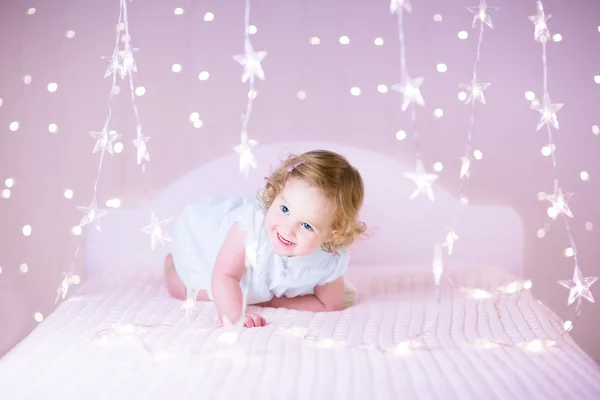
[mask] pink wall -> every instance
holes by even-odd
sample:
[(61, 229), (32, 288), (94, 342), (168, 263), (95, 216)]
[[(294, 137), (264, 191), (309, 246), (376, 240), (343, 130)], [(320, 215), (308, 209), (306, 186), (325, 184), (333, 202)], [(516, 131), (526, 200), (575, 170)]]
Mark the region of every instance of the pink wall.
[[(0, 66), (0, 190), (6, 178), (15, 178), (9, 199), (0, 198), (0, 355), (35, 328), (34, 313), (51, 314), (58, 284), (81, 238), (70, 233), (82, 218), (75, 206), (89, 204), (98, 163), (89, 131), (102, 129), (107, 110), (110, 81), (102, 78), (107, 65), (99, 58), (112, 52), (119, 2), (31, 1), (26, 5), (13, 0), (3, 2), (0, 23), (2, 36)], [(412, 140), (397, 141), (396, 131), (410, 128), (409, 115), (400, 111), (401, 97), (394, 93), (379, 94), (377, 84), (395, 84), (399, 79), (399, 49), (396, 19), (389, 15), (388, 1), (253, 1), (251, 21), (259, 30), (251, 38), (256, 49), (269, 51), (263, 64), (267, 79), (257, 83), (258, 92), (249, 128), (262, 144), (295, 139), (322, 139), (367, 147), (411, 164), (415, 160)], [(243, 51), (244, 4), (212, 0), (200, 2), (129, 2), (129, 23), (139, 72), (133, 78), (147, 92), (136, 99), (151, 151), (146, 180), (150, 197), (192, 168), (227, 152), (239, 141), (240, 115), (245, 107), (247, 86), (240, 83), (241, 68), (231, 57)], [(487, 106), (477, 106), (474, 145), (485, 157), (475, 164), (466, 190), (473, 203), (509, 204), (520, 212), (526, 224), (526, 276), (534, 281), (534, 295), (565, 318), (572, 318), (574, 309), (566, 306), (568, 291), (555, 283), (560, 279), (571, 279), (573, 260), (562, 253), (568, 244), (563, 223), (547, 218), (546, 205), (537, 201), (537, 192), (552, 190), (552, 164), (540, 151), (547, 142), (546, 134), (535, 130), (540, 114), (529, 109), (525, 91), (542, 92), (541, 45), (533, 41), (533, 26), (527, 17), (535, 13), (535, 1), (503, 1), (501, 10), (492, 14), (495, 30), (486, 29), (478, 73), (481, 80), (493, 83), (486, 93)], [(592, 126), (600, 123), (598, 105), (600, 86), (594, 83), (594, 75), (600, 74), (598, 7), (595, 0), (581, 0), (578, 7), (547, 0), (551, 32), (563, 34), (563, 41), (548, 44), (549, 86), (554, 101), (566, 103), (558, 115), (562, 128), (555, 137), (559, 175), (565, 189), (576, 193), (570, 204), (576, 217), (571, 222), (585, 276), (600, 276), (599, 219), (597, 204), (600, 136), (592, 133)], [(478, 1), (413, 1), (414, 12), (405, 17), (408, 67), (413, 75), (427, 77), (422, 89), (427, 105), (418, 109), (422, 154), (427, 166), (443, 162), (440, 184), (458, 193), (457, 172), (466, 140), (468, 109), (457, 100), (458, 84), (470, 80), (477, 41), (477, 30), (471, 29), (472, 16), (464, 8)], [(124, 205), (137, 205), (144, 201), (143, 183), (131, 141), (135, 135), (135, 121), (125, 81), (114, 102), (112, 128), (123, 134), (124, 152), (106, 158), (98, 188), (100, 203), (118, 197)], [(572, 336), (598, 361), (600, 350), (597, 339), (599, 308), (586, 302)], [(198, 112), (205, 125), (198, 130), (189, 122), (191, 112)], [(198, 73), (205, 70), (211, 74), (207, 81), (199, 81)], [(437, 63), (445, 63), (449, 70), (443, 74), (436, 70)], [(31, 236), (21, 234), (24, 224), (33, 227)], [(470, 32), (467, 40), (456, 38), (461, 29)], [(341, 45), (338, 40), (344, 34), (351, 39), (349, 45)], [(20, 128), (14, 132), (9, 129), (10, 122), (19, 120)], [(536, 238), (538, 228), (549, 230), (543, 239)], [(432, 115), (437, 107), (445, 110), (442, 119)], [(361, 88), (360, 97), (349, 94), (352, 86)], [(56, 93), (46, 90), (50, 82), (59, 84)], [(580, 180), (581, 170), (591, 174), (588, 182)], [(186, 10), (182, 16), (173, 15), (177, 5)], [(203, 21), (208, 11), (216, 15), (212, 22)], [(65, 188), (74, 191), (73, 199), (64, 198)], [(180, 73), (171, 72), (174, 63), (183, 65)], [(319, 45), (308, 44), (312, 36), (321, 38)], [(299, 90), (307, 92), (306, 100), (296, 98)], [(374, 46), (376, 36), (384, 39), (383, 46)], [(28, 264), (28, 273), (18, 271), (21, 263)], [(51, 122), (59, 126), (55, 133), (48, 132)], [(35, 15), (26, 15), (27, 7), (36, 7)], [(443, 22), (433, 22), (436, 12), (442, 15)], [(27, 73), (33, 78), (29, 85), (22, 80)], [(389, 175), (390, 184), (403, 177)], [(76, 32), (73, 38), (65, 37), (68, 30)], [(591, 290), (599, 298), (598, 284)]]

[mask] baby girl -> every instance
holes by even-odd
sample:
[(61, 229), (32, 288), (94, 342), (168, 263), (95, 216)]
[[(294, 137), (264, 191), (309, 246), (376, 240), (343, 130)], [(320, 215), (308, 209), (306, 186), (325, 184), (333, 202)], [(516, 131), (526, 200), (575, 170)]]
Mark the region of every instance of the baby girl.
[[(292, 155), (269, 177), (259, 199), (230, 198), (202, 200), (185, 208), (174, 229), (172, 252), (165, 261), (165, 276), (169, 293), (179, 299), (185, 299), (188, 288), (198, 293), (196, 301), (214, 301), (221, 321), (241, 322), (245, 327), (265, 326), (265, 319), (253, 313), (244, 313), (244, 303), (267, 307), (314, 311), (336, 311), (344, 308), (346, 286), (343, 277), (349, 263), (349, 247), (367, 228), (358, 218), (364, 195), (363, 181), (360, 174), (345, 158), (331, 151), (316, 150), (299, 155)], [(249, 258), (253, 260), (247, 268)]]

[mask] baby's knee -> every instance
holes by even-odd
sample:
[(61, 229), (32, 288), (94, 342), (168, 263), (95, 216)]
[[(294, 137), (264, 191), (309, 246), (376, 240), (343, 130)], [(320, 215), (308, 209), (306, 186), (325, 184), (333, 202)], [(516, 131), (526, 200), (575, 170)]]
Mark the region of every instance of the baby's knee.
[(173, 259), (171, 253), (165, 258), (164, 271), (165, 280), (168, 292), (173, 297), (181, 300), (185, 300), (186, 296), (186, 291), (185, 287), (180, 280), (175, 269)]

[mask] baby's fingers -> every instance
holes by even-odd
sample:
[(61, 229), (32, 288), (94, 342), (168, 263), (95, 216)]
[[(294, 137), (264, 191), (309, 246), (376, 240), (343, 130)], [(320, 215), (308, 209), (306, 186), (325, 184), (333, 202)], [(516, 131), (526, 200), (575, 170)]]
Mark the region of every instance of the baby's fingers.
[(246, 314), (245, 318), (245, 326), (248, 327), (260, 327), (266, 325), (266, 320), (262, 316), (254, 314), (248, 313), (250, 314)]
[(266, 319), (263, 317), (259, 315), (257, 316), (258, 318), (258, 325), (256, 326), (265, 326), (266, 324)]
[(247, 315), (245, 315), (244, 318), (244, 325), (242, 325), (246, 328), (251, 328), (255, 327), (255, 323), (253, 318), (251, 316)]

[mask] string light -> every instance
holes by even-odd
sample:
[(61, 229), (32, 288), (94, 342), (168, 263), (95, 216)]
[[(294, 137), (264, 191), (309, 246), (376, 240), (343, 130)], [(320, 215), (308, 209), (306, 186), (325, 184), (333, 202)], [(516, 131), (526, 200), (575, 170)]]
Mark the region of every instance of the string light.
[[(538, 131), (544, 127), (547, 133), (554, 178), (553, 193), (541, 195), (541, 200), (546, 200), (552, 204), (547, 213), (552, 219), (556, 219), (561, 215), (564, 222), (570, 249), (568, 253), (572, 256), (574, 264), (572, 280), (562, 280), (557, 283), (569, 290), (568, 305), (575, 303), (576, 320), (581, 314), (582, 308), (582, 297), (593, 303), (595, 301), (589, 288), (597, 281), (599, 277), (584, 277), (579, 264), (577, 248), (574, 241), (569, 222), (569, 218), (574, 218), (568, 202), (573, 193), (565, 193), (559, 184), (557, 163), (553, 140), (553, 129), (560, 129), (556, 113), (563, 107), (562, 103), (553, 104), (550, 100), (548, 85), (547, 44), (551, 36), (547, 22), (550, 18), (551, 14), (546, 14), (541, 0), (536, 0), (537, 14), (529, 17), (534, 26), (534, 40), (542, 44), (543, 90), (543, 97), (541, 103), (534, 105), (534, 109), (541, 113), (541, 119), (537, 126)], [(570, 324), (564, 326), (564, 333), (573, 328), (574, 321), (569, 320)]]
[[(91, 154), (100, 153), (99, 161), (96, 178), (94, 182), (92, 198), (89, 206), (76, 206), (84, 214), (79, 224), (79, 229), (72, 227), (72, 233), (77, 236), (81, 234), (81, 228), (91, 225), (100, 230), (100, 220), (108, 211), (98, 207), (97, 189), (102, 170), (105, 154), (115, 155), (115, 141), (123, 136), (109, 127), (111, 121), (113, 99), (120, 91), (117, 84), (117, 75), (122, 79), (128, 78), (132, 105), (136, 122), (136, 138), (132, 141), (137, 151), (137, 163), (142, 165), (143, 176), (145, 171), (145, 162), (150, 160), (147, 147), (148, 137), (144, 136), (141, 121), (135, 99), (135, 91), (133, 77), (133, 73), (137, 71), (137, 67), (133, 54), (138, 50), (132, 47), (129, 29), (126, 0), (120, 0), (119, 15), (116, 32), (115, 42), (111, 57), (101, 57), (109, 63), (103, 77), (111, 77), (108, 112), (101, 130), (89, 132), (96, 142)], [(69, 269), (63, 273), (63, 277), (57, 289), (56, 303), (61, 299), (65, 299), (71, 285), (79, 283), (79, 279), (75, 273), (75, 261), (82, 245), (78, 244)], [(151, 238), (151, 247), (157, 242), (163, 243), (169, 239), (166, 235), (162, 235), (161, 226), (153, 226), (149, 231)], [(72, 191), (65, 191), (64, 196), (68, 199), (72, 197)], [(49, 91), (57, 90), (53, 83), (47, 86)], [(157, 221), (153, 212), (151, 216), (153, 224)], [(146, 187), (144, 182), (144, 192), (146, 195)], [(142, 231), (148, 231), (146, 226)]]
[[(242, 83), (249, 82), (249, 93), (256, 93), (255, 88), (255, 77), (261, 80), (265, 79), (264, 72), (261, 63), (268, 53), (264, 51), (255, 52), (249, 37), (250, 4), (250, 0), (246, 0), (245, 7), (244, 47), (244, 54), (234, 56), (234, 60), (243, 65)], [(259, 143), (255, 140), (249, 138), (247, 131), (249, 121), (255, 96), (248, 96), (248, 99), (245, 111), (242, 117), (242, 126), (240, 139), (240, 143), (233, 149), (239, 154), (240, 160), (240, 171), (246, 179), (248, 177), (250, 168), (257, 169), (257, 162), (252, 149)]]
[[(245, 111), (242, 117), (242, 124), (240, 144), (233, 148), (239, 155), (239, 168), (244, 177), (248, 177), (250, 168), (257, 169), (257, 163), (253, 150), (259, 143), (255, 140), (248, 137), (247, 129), (252, 109), (253, 101), (256, 97), (255, 77), (264, 81), (265, 77), (261, 63), (267, 55), (266, 51), (255, 51), (250, 40), (250, 0), (246, 0), (245, 5), (244, 48), (244, 54), (235, 56), (232, 58), (244, 67), (241, 79), (242, 83), (249, 82), (248, 100)], [(219, 343), (232, 344), (236, 342), (237, 338), (243, 327), (247, 301), (247, 295), (250, 285), (246, 273), (240, 283), (242, 294), (242, 309), (241, 316), (238, 321), (232, 322), (227, 317), (223, 317), (224, 331), (217, 340)], [(194, 308), (199, 290), (187, 287), (186, 301), (181, 305), (185, 312), (185, 317), (188, 321)], [(250, 241), (246, 245), (246, 268), (252, 268), (255, 262), (257, 243)], [(192, 115), (190, 119), (196, 119), (197, 115)]]
[(405, 177), (413, 181), (417, 187), (410, 196), (410, 200), (416, 198), (420, 193), (425, 193), (429, 200), (434, 201), (435, 197), (432, 189), (432, 185), (438, 178), (438, 174), (427, 173), (424, 167), (420, 152), (419, 133), (417, 127), (417, 117), (414, 105), (417, 104), (421, 106), (425, 106), (425, 101), (420, 89), (424, 81), (424, 77), (411, 78), (407, 69), (403, 16), (404, 11), (412, 12), (412, 7), (410, 1), (406, 0), (391, 0), (390, 9), (391, 14), (396, 14), (397, 18), (398, 31), (400, 46), (400, 62), (401, 82), (390, 86), (392, 90), (402, 94), (403, 98), (401, 109), (404, 113), (410, 108), (411, 123), (414, 138), (416, 158), (416, 171), (413, 173), (404, 173)]
[[(486, 104), (484, 92), (491, 84), (487, 82), (479, 82), (477, 74), (481, 55), (481, 49), (483, 41), (485, 26), (493, 29), (492, 17), (488, 13), (489, 10), (497, 10), (497, 7), (489, 8), (485, 0), (480, 0), (479, 5), (474, 7), (468, 7), (467, 10), (474, 14), (472, 25), (474, 29), (479, 22), (479, 33), (471, 81), (468, 83), (463, 83), (458, 86), (464, 89), (465, 96), (461, 99), (465, 105), (469, 105), (469, 123), (467, 131), (467, 135), (466, 146), (464, 154), (461, 158), (459, 199), (465, 199), (465, 181), (470, 178), (472, 158), (480, 160), (483, 155), (481, 151), (472, 149), (473, 130), (475, 117), (475, 105), (478, 100), (482, 104)], [(462, 201), (459, 201), (455, 210), (451, 227), (446, 227), (447, 231), (444, 244), (448, 252), (448, 256), (452, 254), (454, 242), (459, 239), (458, 228), (460, 208)]]

